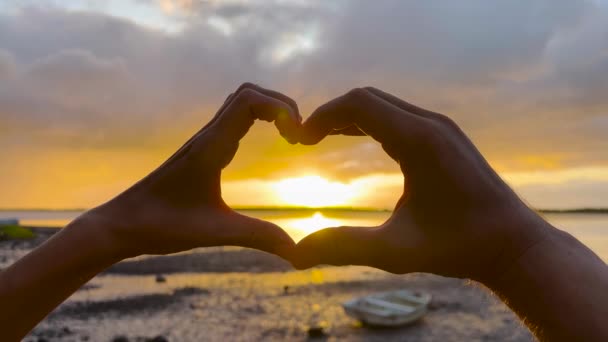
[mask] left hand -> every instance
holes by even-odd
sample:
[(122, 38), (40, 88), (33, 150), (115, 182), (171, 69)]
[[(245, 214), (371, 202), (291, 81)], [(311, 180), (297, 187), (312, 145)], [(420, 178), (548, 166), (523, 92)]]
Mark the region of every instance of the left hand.
[(283, 94), (246, 83), (228, 97), (213, 119), (161, 166), (129, 189), (108, 202), (84, 214), (79, 218), (100, 227), (107, 234), (120, 257), (130, 257), (142, 254), (167, 254), (200, 247), (231, 245), (255, 248), (284, 257), (296, 245), (287, 233), (274, 224), (239, 214), (230, 208), (221, 197), (220, 177), (222, 169), (228, 165), (238, 149), (239, 141), (248, 131), (256, 119), (274, 122), (281, 134), (291, 143), (296, 143), (301, 120), (297, 106), (293, 100)]

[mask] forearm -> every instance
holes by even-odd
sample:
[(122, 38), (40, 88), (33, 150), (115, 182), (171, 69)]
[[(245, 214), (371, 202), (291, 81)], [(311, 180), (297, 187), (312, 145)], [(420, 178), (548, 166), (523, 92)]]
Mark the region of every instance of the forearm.
[(608, 266), (595, 254), (571, 235), (547, 225), (546, 238), (530, 248), (501, 276), (487, 285), (505, 301), (526, 323), (539, 339), (551, 341), (565, 340), (608, 341), (608, 327), (605, 322), (608, 317)]
[(120, 259), (112, 247), (110, 238), (98, 223), (85, 216), (77, 219), (53, 237), (5, 270), (0, 275), (0, 330), (5, 341), (18, 341), (24, 336), (41, 320), (51, 311), (91, 278)]

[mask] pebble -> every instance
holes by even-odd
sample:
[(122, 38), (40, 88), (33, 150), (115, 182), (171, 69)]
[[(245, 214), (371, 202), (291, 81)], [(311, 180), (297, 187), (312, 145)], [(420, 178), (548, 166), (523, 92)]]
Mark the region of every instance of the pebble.
[(321, 338), (327, 336), (326, 332), (325, 332), (323, 327), (319, 326), (312, 326), (314, 327), (310, 327), (307, 332), (309, 338)]

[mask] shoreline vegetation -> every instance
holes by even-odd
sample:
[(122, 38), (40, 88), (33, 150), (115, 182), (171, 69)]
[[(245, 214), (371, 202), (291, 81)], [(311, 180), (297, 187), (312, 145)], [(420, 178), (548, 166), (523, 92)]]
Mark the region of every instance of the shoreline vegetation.
[[(388, 209), (348, 207), (288, 207), (262, 206), (260, 207), (235, 207), (234, 209), (241, 212), (271, 212), (308, 214), (317, 212), (330, 213), (387, 213), (393, 211)], [(38, 236), (41, 232), (45, 232), (44, 236), (46, 239), (49, 228), (62, 228), (58, 226), (32, 226), (20, 224), (16, 225), (12, 224), (2, 224), (0, 221), (0, 241), (15, 240), (32, 240)], [(576, 208), (572, 209), (535, 209), (539, 214), (600, 214), (604, 215), (608, 214), (608, 208)], [(47, 212), (52, 213), (71, 212), (73, 213), (86, 211), (88, 209), (75, 208), (77, 209), (12, 209), (0, 208), (0, 213), (5, 212)]]
[[(353, 207), (344, 206), (328, 207), (281, 206), (270, 206), (248, 207), (242, 207), (236, 206), (232, 209), (239, 211), (266, 211), (313, 212), (317, 211), (330, 212), (391, 212), (393, 209), (379, 208)], [(561, 214), (561, 213), (568, 214), (576, 213), (593, 214), (608, 214), (608, 208), (581, 208), (559, 209), (542, 209), (535, 209), (538, 213)], [(85, 208), (63, 208), (59, 209), (37, 208), (0, 208), (0, 212), (83, 212), (89, 210)]]

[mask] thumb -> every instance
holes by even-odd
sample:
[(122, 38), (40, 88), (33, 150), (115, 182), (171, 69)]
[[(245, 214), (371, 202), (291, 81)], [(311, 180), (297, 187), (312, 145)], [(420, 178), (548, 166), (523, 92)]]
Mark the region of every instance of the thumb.
[(295, 243), (291, 237), (280, 227), (272, 223), (233, 212), (231, 215), (228, 225), (223, 231), (227, 232), (226, 241), (222, 244), (253, 248), (277, 255), (289, 261), (295, 247)]
[(340, 265), (357, 265), (376, 266), (382, 251), (381, 244), (378, 243), (378, 229), (374, 227), (352, 227), (344, 226), (342, 227), (328, 228), (320, 230), (307, 236), (298, 243), (291, 260), (295, 267), (300, 269), (312, 267), (319, 264)]

